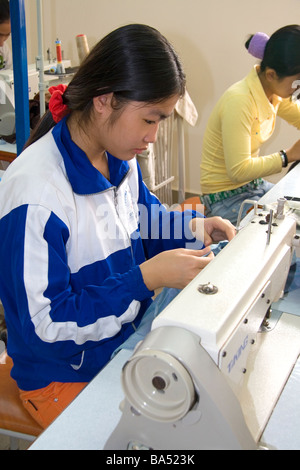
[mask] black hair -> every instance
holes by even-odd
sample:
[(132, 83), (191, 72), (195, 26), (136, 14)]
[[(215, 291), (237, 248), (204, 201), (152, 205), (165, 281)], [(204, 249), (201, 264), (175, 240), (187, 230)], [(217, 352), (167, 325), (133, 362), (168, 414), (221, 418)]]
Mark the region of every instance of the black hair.
[[(174, 95), (183, 96), (185, 91), (185, 76), (179, 58), (171, 45), (163, 35), (155, 29), (149, 26), (140, 24), (131, 24), (117, 29), (110, 33), (97, 43), (82, 63), (63, 95), (63, 100), (71, 112), (76, 111), (80, 113), (79, 121), (86, 122), (90, 117), (94, 97), (113, 92), (113, 105), (116, 110), (121, 109), (123, 105), (130, 101), (153, 103), (161, 101)], [(44, 119), (44, 123), (35, 130), (26, 146), (36, 140), (45, 133), (46, 129), (53, 127), (54, 123), (49, 116)]]
[[(282, 78), (295, 75), (300, 73), (300, 25), (289, 25), (279, 29), (271, 36), (266, 45), (263, 58), (260, 66), (262, 73), (268, 67), (275, 70), (279, 78)], [(251, 40), (253, 36), (251, 36), (244, 45), (248, 49)]]
[(9, 1), (7, 0), (0, 0), (0, 23), (2, 23), (10, 21), (10, 16)]

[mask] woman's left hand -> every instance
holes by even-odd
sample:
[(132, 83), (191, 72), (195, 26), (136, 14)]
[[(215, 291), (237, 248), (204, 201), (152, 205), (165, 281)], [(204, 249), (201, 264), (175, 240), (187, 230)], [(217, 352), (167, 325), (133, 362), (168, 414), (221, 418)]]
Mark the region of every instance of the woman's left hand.
[(230, 241), (234, 238), (236, 234), (236, 230), (229, 220), (216, 216), (215, 217), (205, 218), (196, 218), (192, 219), (190, 227), (195, 237), (203, 242), (205, 246), (211, 245), (213, 243), (217, 243), (221, 241), (226, 240)]

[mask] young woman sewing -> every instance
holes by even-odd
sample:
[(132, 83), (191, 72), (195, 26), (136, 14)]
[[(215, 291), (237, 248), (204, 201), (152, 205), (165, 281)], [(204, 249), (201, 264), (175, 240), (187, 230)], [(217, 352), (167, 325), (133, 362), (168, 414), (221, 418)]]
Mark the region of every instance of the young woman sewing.
[(204, 136), (201, 165), (201, 181), (202, 201), (207, 210), (207, 216), (219, 215), (236, 223), (240, 205), (244, 199), (259, 199), (273, 186), (263, 178), (279, 172), (291, 162), (300, 160), (300, 140), (288, 149), (279, 149), (275, 154), (260, 156), (261, 145), (270, 138), (274, 130), (277, 115), (296, 127), (300, 129), (300, 104), (290, 99), (300, 84), (300, 25), (290, 25), (277, 30), (270, 38), (265, 33), (257, 33), (245, 43), (249, 53), (260, 59), (261, 63), (253, 68), (247, 77), (230, 87), (217, 103), (209, 119)]
[[(115, 351), (138, 327), (152, 301), (153, 291), (160, 286), (182, 288), (211, 261), (212, 255), (207, 256), (213, 238), (231, 239), (236, 232), (230, 223), (219, 218), (206, 219), (194, 211), (168, 212), (144, 184), (135, 156), (156, 139), (159, 122), (171, 115), (178, 99), (185, 92), (185, 78), (179, 59), (169, 42), (156, 30), (144, 25), (128, 25), (113, 31), (99, 42), (84, 61), (68, 87), (50, 88), (51, 97), (48, 111), (30, 139), (25, 150), (6, 171), (0, 185), (0, 296), (4, 306), (8, 331), (8, 353), (15, 363), (11, 373), (17, 382), (24, 405), (42, 426), (46, 427), (105, 365)], [(201, 242), (195, 239), (202, 230)]]

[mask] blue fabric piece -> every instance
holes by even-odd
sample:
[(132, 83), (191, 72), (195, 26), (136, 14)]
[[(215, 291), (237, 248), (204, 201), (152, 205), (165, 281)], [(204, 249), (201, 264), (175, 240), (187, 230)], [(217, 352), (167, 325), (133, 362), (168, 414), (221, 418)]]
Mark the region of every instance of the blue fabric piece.
[(288, 276), (285, 288), (285, 293), (287, 293), (295, 290), (300, 289), (300, 258), (296, 258), (296, 261), (292, 263)]
[(300, 316), (300, 307), (299, 309), (300, 301), (300, 258), (296, 258), (296, 261), (292, 263), (288, 276), (285, 288), (285, 294), (282, 299), (272, 304), (272, 309), (278, 311)]

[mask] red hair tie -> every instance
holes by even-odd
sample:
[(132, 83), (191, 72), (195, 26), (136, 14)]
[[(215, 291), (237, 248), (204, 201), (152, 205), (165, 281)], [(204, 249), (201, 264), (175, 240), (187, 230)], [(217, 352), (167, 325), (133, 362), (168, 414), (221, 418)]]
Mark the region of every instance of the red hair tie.
[(57, 123), (65, 116), (69, 113), (69, 111), (68, 106), (63, 103), (63, 95), (68, 85), (60, 84), (59, 85), (50, 87), (48, 91), (51, 95), (51, 97), (49, 103), (49, 109), (52, 115), (54, 121)]

